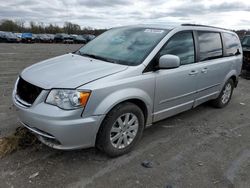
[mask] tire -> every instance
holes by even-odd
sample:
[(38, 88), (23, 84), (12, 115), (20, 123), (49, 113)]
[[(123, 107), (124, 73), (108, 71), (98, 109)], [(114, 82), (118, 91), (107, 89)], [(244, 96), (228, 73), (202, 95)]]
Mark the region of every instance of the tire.
[(216, 99), (212, 101), (212, 105), (217, 108), (225, 108), (223, 107), (227, 106), (231, 99), (234, 87), (235, 87), (234, 81), (231, 79), (229, 79), (225, 84), (220, 94), (217, 99)]
[[(97, 135), (96, 144), (97, 148), (111, 157), (116, 157), (124, 154), (129, 152), (136, 144), (140, 139), (142, 135), (144, 128), (144, 116), (142, 110), (138, 106), (130, 102), (126, 102), (119, 104), (110, 111), (105, 118), (101, 126)], [(125, 125), (122, 123), (131, 122)]]

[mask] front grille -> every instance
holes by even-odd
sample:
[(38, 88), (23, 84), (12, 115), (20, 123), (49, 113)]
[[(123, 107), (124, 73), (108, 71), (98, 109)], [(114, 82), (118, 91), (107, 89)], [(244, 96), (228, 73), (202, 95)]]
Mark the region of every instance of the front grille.
[(36, 86), (31, 84), (32, 83), (27, 82), (23, 79), (20, 77), (17, 85), (16, 92), (16, 93), (20, 99), (29, 104), (33, 104), (37, 97), (38, 97), (42, 90), (42, 88)]

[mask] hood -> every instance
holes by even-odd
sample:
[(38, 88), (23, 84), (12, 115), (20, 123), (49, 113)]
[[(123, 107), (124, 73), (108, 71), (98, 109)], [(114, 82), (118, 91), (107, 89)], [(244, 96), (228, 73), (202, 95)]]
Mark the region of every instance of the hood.
[(21, 73), (21, 77), (25, 80), (35, 85), (45, 89), (58, 88), (76, 88), (80, 86), (98, 79), (120, 72), (128, 68), (127, 66), (116, 64), (110, 63), (103, 61), (93, 59), (73, 54), (68, 54), (60, 56), (50, 59), (49, 59), (33, 65), (27, 68)]

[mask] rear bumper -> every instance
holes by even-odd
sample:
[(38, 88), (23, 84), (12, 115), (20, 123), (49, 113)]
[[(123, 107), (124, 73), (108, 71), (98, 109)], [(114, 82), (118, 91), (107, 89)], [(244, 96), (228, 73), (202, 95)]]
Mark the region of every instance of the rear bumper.
[(37, 136), (40, 141), (49, 146), (53, 148), (67, 150), (71, 149), (86, 148), (95, 146), (96, 135), (98, 131), (100, 125), (105, 115), (85, 117), (81, 117), (82, 109), (71, 110), (69, 111), (63, 110), (51, 105), (42, 102), (32, 106), (29, 108), (24, 108), (13, 96), (13, 101), (18, 110), (17, 112), (21, 123), (33, 133)]

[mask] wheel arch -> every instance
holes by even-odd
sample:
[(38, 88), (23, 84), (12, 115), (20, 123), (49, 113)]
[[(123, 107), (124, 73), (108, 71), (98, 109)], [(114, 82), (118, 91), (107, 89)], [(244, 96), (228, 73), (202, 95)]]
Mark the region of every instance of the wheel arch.
[(222, 90), (226, 82), (230, 79), (232, 79), (235, 85), (235, 88), (237, 86), (238, 82), (238, 78), (236, 70), (231, 70), (226, 76), (221, 86), (221, 90)]
[(139, 107), (142, 111), (144, 116), (144, 121), (146, 125), (147, 119), (149, 114), (147, 113), (149, 113), (146, 105), (145, 102), (140, 99), (134, 98), (132, 99), (128, 99), (119, 103), (112, 108), (111, 110), (116, 107), (116, 106), (121, 104), (124, 103), (129, 102), (134, 104)]
[(234, 87), (236, 88), (238, 84), (238, 80), (236, 76), (237, 75), (233, 75), (228, 79), (232, 79), (234, 83)]
[(139, 107), (143, 112), (143, 113), (146, 117), (145, 122), (145, 124), (151, 124), (152, 122), (152, 118), (150, 115), (152, 114), (153, 106), (153, 99), (143, 90), (136, 88), (129, 88), (120, 90), (117, 91), (112, 93), (104, 98), (101, 103), (97, 106), (94, 112), (95, 115), (101, 115), (99, 114), (105, 115), (113, 109), (117, 105), (125, 102), (129, 102), (133, 103)]

